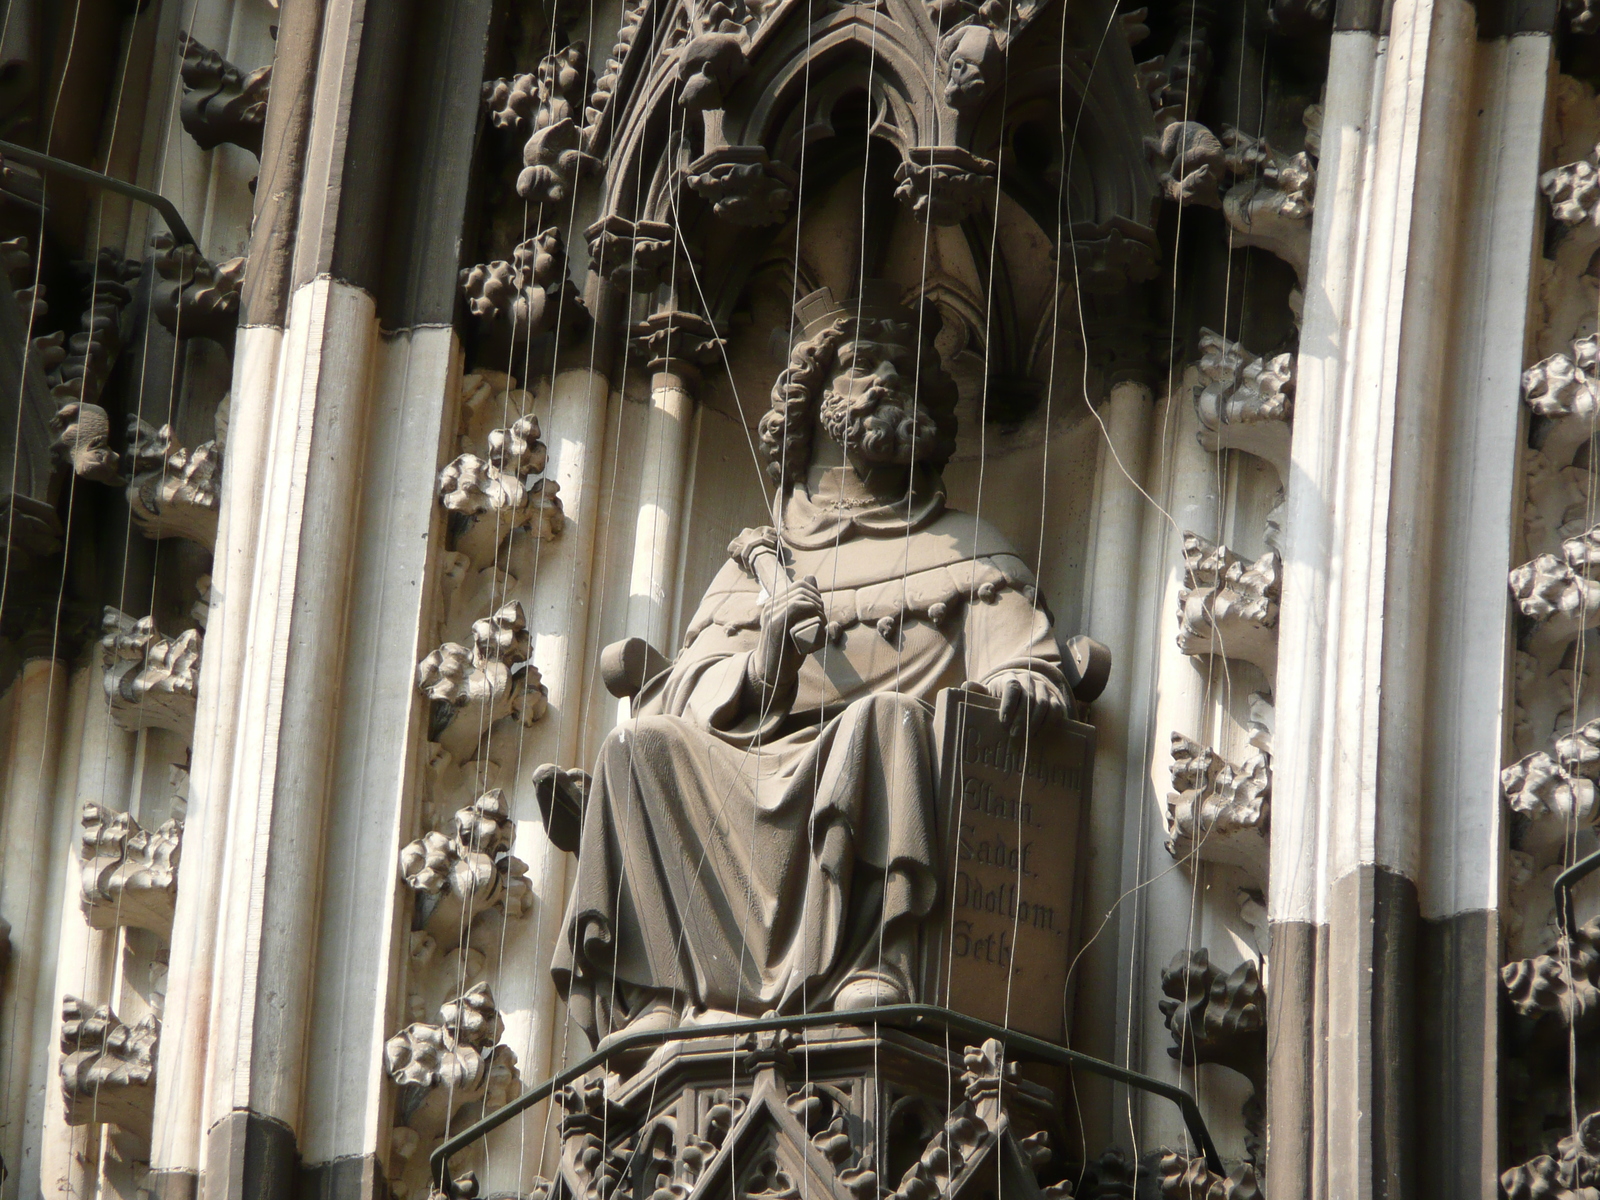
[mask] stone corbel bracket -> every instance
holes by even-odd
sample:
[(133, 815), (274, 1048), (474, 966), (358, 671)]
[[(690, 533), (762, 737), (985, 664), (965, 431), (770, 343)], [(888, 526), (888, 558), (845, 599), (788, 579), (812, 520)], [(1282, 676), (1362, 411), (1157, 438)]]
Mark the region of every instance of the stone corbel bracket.
[[(1600, 1111), (1585, 1116), (1573, 1132), (1559, 1140), (1555, 1155), (1543, 1154), (1506, 1170), (1500, 1176), (1501, 1194), (1510, 1197), (1550, 1197), (1554, 1200), (1581, 1197), (1585, 1191), (1594, 1190), (1584, 1182), (1592, 1179), (1596, 1161), (1596, 1148), (1600, 1146)], [(1591, 25), (1600, 24), (1600, 11), (1596, 11)]]
[(1162, 1200), (1189, 1200), (1200, 1197), (1210, 1200), (1262, 1200), (1263, 1196), (1256, 1173), (1256, 1166), (1249, 1161), (1241, 1163), (1226, 1176), (1220, 1176), (1210, 1170), (1203, 1156), (1191, 1156), (1164, 1148), (1160, 1154), (1156, 1169)]
[(568, 274), (568, 257), (560, 229), (551, 227), (515, 247), (511, 261), (498, 260), (463, 269), (458, 279), (481, 340), (477, 353), (478, 360), (503, 361), (535, 339), (554, 331), (559, 345), (569, 345), (589, 328), (589, 316)]
[(184, 537), (210, 550), (215, 548), (219, 516), (223, 445), (220, 439), (203, 442), (191, 450), (178, 444), (170, 424), (155, 429), (132, 413), (128, 419), (128, 449), (121, 460), (129, 478), (125, 495), (134, 520), (146, 538)]
[(499, 1043), (504, 1027), (488, 984), (480, 981), (463, 994), (440, 1007), (438, 1024), (413, 1023), (389, 1039), (384, 1046), (384, 1068), (398, 1089), (397, 1123), (416, 1132), (423, 1141), (431, 1142), (442, 1136), (447, 1126), (461, 1128), (505, 1104), (520, 1090), (521, 1082), (515, 1051)]
[(1257, 357), (1240, 345), (1208, 329), (1202, 329), (1200, 340), (1202, 355), (1196, 367), (1202, 382), (1194, 401), (1200, 426), (1197, 436), (1202, 447), (1211, 452), (1235, 448), (1269, 462), (1278, 473), (1280, 486), (1287, 480), (1291, 445), (1296, 356), (1291, 353)]
[(1559, 166), (1541, 174), (1538, 186), (1548, 201), (1551, 224), (1561, 230), (1553, 244), (1551, 259), (1547, 261), (1542, 286), (1546, 335), (1558, 344), (1594, 325), (1597, 290), (1588, 266), (1600, 244), (1600, 168), (1595, 165), (1600, 156), (1599, 148), (1587, 159)]
[(1252, 1084), (1253, 1093), (1243, 1106), (1247, 1156), (1252, 1161), (1260, 1161), (1263, 1143), (1265, 1080), (1267, 1049), (1267, 998), (1258, 963), (1249, 958), (1228, 973), (1211, 964), (1206, 948), (1178, 952), (1161, 974), (1161, 988), (1166, 997), (1158, 1005), (1173, 1041), (1167, 1053), (1187, 1065), (1218, 1064), (1240, 1073)]
[(780, 223), (786, 219), (799, 185), (799, 175), (784, 163), (772, 160), (763, 146), (724, 146), (708, 152), (693, 162), (686, 171), (685, 182), (692, 192), (711, 205), (714, 216), (733, 225), (745, 227), (762, 227)]
[(104, 633), (100, 641), (105, 688), (113, 724), (130, 732), (148, 728), (165, 728), (189, 737), (193, 729), (203, 635), (200, 629), (189, 629), (171, 639), (156, 631), (151, 617), (135, 619), (109, 605), (104, 611), (102, 625)]
[(215, 264), (207, 261), (194, 246), (174, 246), (170, 235), (162, 234), (151, 240), (158, 251), (153, 261), (157, 274), (166, 283), (155, 287), (153, 308), (158, 321), (177, 338), (205, 337), (218, 343), (231, 353), (235, 340), (247, 259), (241, 256)]
[(473, 624), (473, 647), (469, 648), (448, 641), (427, 655), (417, 666), (418, 689), (434, 703), (428, 739), (441, 745), (458, 762), (472, 761), (495, 724), (506, 717), (528, 727), (543, 717), (549, 707), (538, 669), (528, 661), (532, 646), (520, 601), (514, 601)]
[(167, 939), (170, 935), (175, 904), (183, 825), (181, 818), (171, 818), (153, 832), (145, 831), (131, 815), (87, 803), (82, 806), (79, 846), (82, 911), (91, 928), (112, 929), (121, 926), (142, 928)]
[(457, 811), (448, 832), (432, 831), (404, 847), (400, 853), (401, 876), (416, 896), (412, 929), (429, 932), (440, 953), (454, 949), (468, 933), (480, 914), (496, 909), (511, 917), (525, 917), (534, 907), (526, 864), (510, 853), (517, 829), (510, 817), (502, 789), (485, 791), (473, 804)]
[(920, 222), (937, 226), (953, 226), (980, 211), (985, 205), (996, 201), (997, 164), (956, 145), (912, 148), (895, 172), (895, 195)]
[(239, 146), (260, 159), (272, 70), (270, 63), (246, 74), (216, 52), (181, 31), (178, 45), (183, 58), (180, 72), (184, 90), (179, 113), (181, 124), (202, 150), (211, 150), (224, 143)]
[(548, 460), (536, 417), (520, 416), (508, 427), (489, 432), (485, 456), (463, 452), (439, 472), (438, 489), (441, 504), (449, 512), (455, 550), (468, 556), (473, 572), (494, 565), (504, 544), (518, 530), (547, 541), (555, 538), (565, 525), (556, 480), (540, 478)]
[(523, 149), (524, 168), (517, 181), (517, 195), (534, 204), (555, 205), (567, 200), (580, 177), (599, 168), (601, 162), (582, 148), (581, 117), (594, 81), (588, 67), (587, 44), (579, 41), (541, 59), (535, 74), (494, 81), (484, 84), (484, 100), (496, 127), (516, 133), (529, 133)]
[(1171, 791), (1167, 798), (1167, 851), (1177, 859), (1193, 855), (1203, 861), (1236, 866), (1244, 869), (1254, 883), (1264, 886), (1267, 878), (1271, 777), (1272, 706), (1264, 695), (1254, 692), (1250, 697), (1252, 714), (1250, 744), (1254, 751), (1237, 765), (1177, 732), (1172, 735)]
[(1181, 205), (1195, 204), (1221, 209), (1237, 245), (1262, 247), (1291, 266), (1303, 287), (1309, 259), (1310, 227), (1313, 215), (1322, 111), (1319, 105), (1308, 106), (1302, 118), (1306, 127), (1305, 150), (1291, 155), (1278, 151), (1265, 141), (1225, 125), (1220, 137), (1199, 122), (1179, 120), (1165, 126), (1160, 136), (1146, 139), (1146, 148), (1166, 197)]
[(63, 997), (60, 1076), (67, 1125), (114, 1124), (147, 1142), (151, 1131), (155, 1090), (156, 1057), (161, 1028), (160, 1021), (151, 1014), (132, 1026), (124, 1024), (108, 1006), (91, 1007), (87, 1002), (70, 995)]
[(1594, 826), (1598, 818), (1595, 783), (1600, 777), (1600, 718), (1552, 739), (1549, 747), (1528, 755), (1501, 770), (1502, 793), (1512, 814), (1511, 847), (1530, 856), (1532, 868), (1536, 871), (1561, 861), (1564, 847), (1576, 830)]
[(1269, 681), (1275, 678), (1282, 566), (1278, 551), (1269, 550), (1253, 563), (1248, 563), (1232, 551), (1186, 531), (1184, 535), (1185, 586), (1179, 593), (1179, 647), (1184, 653), (1198, 657), (1217, 655), (1249, 662), (1260, 668)]

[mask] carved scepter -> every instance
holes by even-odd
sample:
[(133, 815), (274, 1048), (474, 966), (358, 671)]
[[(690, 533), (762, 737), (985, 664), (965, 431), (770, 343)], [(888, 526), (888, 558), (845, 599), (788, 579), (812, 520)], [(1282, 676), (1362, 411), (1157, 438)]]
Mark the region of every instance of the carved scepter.
[[(769, 525), (746, 530), (730, 543), (728, 552), (763, 588), (769, 596), (774, 595), (793, 578), (782, 559), (782, 552), (775, 529)], [(802, 655), (811, 655), (821, 648), (826, 638), (825, 625), (820, 618), (812, 617), (798, 623), (790, 631), (791, 642)]]

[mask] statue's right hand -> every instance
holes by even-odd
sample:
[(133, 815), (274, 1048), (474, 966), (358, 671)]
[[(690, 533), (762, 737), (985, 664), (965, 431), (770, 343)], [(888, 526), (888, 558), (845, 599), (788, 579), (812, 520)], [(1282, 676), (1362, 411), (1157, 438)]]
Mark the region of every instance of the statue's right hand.
[(749, 660), (747, 672), (750, 682), (765, 691), (786, 690), (797, 679), (803, 656), (795, 647), (790, 635), (797, 626), (808, 620), (825, 620), (825, 606), (815, 578), (808, 576), (802, 579), (790, 581), (766, 599), (761, 608), (759, 641)]

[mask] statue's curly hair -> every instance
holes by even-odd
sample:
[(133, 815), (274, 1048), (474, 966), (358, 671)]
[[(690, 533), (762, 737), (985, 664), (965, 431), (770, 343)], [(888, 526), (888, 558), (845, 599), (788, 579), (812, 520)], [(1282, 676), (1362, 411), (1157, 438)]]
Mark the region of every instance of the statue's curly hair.
[[(769, 475), (779, 487), (802, 480), (809, 468), (812, 451), (812, 419), (838, 357), (839, 348), (853, 337), (869, 340), (904, 341), (915, 337), (912, 326), (902, 322), (872, 320), (841, 315), (814, 335), (797, 344), (771, 390), (771, 405), (759, 422), (759, 436)], [(920, 347), (917, 385), (918, 429), (906, 420), (908, 445), (915, 448), (917, 461), (938, 468), (948, 461), (955, 449), (957, 395), (954, 383), (945, 372), (930, 337), (923, 337)], [(935, 432), (930, 439), (926, 426), (931, 419)]]

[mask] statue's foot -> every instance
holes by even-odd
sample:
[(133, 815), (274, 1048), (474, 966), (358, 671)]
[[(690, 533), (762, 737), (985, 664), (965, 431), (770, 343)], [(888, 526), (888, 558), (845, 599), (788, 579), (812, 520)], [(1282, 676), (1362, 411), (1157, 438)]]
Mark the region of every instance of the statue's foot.
[(909, 998), (904, 988), (892, 979), (882, 974), (868, 972), (855, 975), (847, 980), (836, 995), (833, 1006), (835, 1011), (853, 1011), (908, 1002)]

